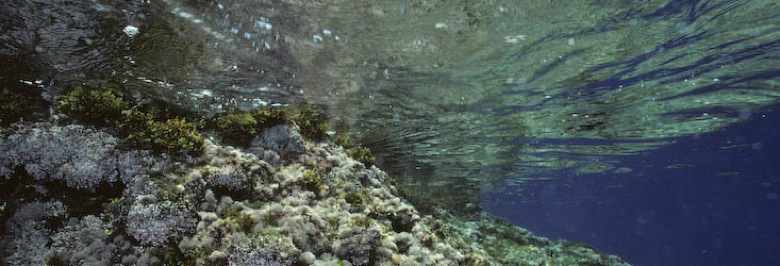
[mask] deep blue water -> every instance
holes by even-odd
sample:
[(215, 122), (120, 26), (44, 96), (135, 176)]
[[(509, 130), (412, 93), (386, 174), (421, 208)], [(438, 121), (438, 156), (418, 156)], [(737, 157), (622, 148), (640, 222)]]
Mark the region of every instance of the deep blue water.
[(517, 190), (508, 188), (482, 198), (486, 211), (503, 217), (539, 235), (588, 243), (605, 252), (615, 254), (636, 265), (780, 265), (780, 160), (780, 113), (769, 111), (753, 114), (750, 120), (719, 131), (684, 139), (664, 148), (629, 157), (621, 157), (619, 166), (633, 167), (633, 172), (620, 175), (574, 175), (563, 173), (560, 179), (526, 182), (523, 195), (510, 195), (502, 192)]

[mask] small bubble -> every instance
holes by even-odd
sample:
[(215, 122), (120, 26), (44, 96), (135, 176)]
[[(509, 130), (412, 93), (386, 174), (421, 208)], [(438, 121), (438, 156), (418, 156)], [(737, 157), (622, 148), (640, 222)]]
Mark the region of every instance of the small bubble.
[(123, 30), (124, 33), (131, 38), (136, 36), (139, 32), (139, 29), (136, 27), (131, 25), (127, 25)]

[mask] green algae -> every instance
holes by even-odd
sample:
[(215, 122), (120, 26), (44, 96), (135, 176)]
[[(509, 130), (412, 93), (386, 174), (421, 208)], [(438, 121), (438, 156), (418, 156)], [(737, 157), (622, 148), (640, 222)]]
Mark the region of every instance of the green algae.
[(175, 153), (180, 151), (184, 151), (192, 155), (198, 155), (202, 153), (204, 148), (204, 138), (198, 131), (197, 127), (184, 119), (175, 118), (164, 121), (147, 121), (145, 127), (125, 137), (123, 141), (130, 146), (138, 148), (145, 149), (160, 153)]
[(72, 90), (69, 94), (55, 97), (59, 102), (57, 110), (66, 114), (72, 118), (83, 123), (101, 127), (109, 127), (116, 128), (121, 120), (123, 111), (129, 109), (130, 103), (124, 100), (121, 92), (112, 87), (90, 89), (80, 86)]
[(317, 170), (306, 170), (303, 175), (302, 178), (302, 184), (304, 188), (310, 191), (317, 192), (319, 191), (321, 186), (322, 186), (322, 178), (320, 172)]
[(348, 134), (344, 133), (337, 133), (332, 139), (333, 143), (340, 146), (345, 147), (345, 148), (352, 147), (352, 139)]
[(341, 133), (331, 137), (334, 144), (344, 147), (346, 150), (347, 155), (369, 167), (375, 164), (377, 158), (372, 154), (370, 149), (366, 147), (361, 144), (357, 145), (354, 144), (351, 137), (345, 133)]
[(230, 113), (222, 115), (216, 118), (216, 132), (223, 137), (223, 141), (227, 144), (237, 146), (248, 146), (251, 142), (252, 138), (258, 133), (258, 122), (250, 113), (246, 112), (240, 113)]
[(218, 115), (211, 124), (216, 134), (222, 137), (222, 141), (227, 144), (242, 147), (248, 147), (253, 139), (263, 130), (274, 126), (293, 122), (299, 127), (301, 135), (307, 138), (316, 141), (328, 139), (328, 123), (327, 116), (314, 105), (310, 103), (306, 103), (299, 106), (297, 113), (293, 113), (289, 107), (266, 107), (248, 111), (231, 111)]
[(176, 153), (183, 151), (191, 155), (200, 155), (203, 151), (204, 139), (195, 124), (182, 118), (174, 118), (163, 120), (157, 119), (153, 114), (139, 110), (139, 107), (124, 99), (119, 88), (111, 87), (94, 88), (76, 87), (70, 93), (56, 97), (59, 103), (57, 110), (80, 122), (99, 127), (109, 128), (118, 133), (121, 142), (121, 146), (130, 149), (141, 149), (150, 150), (157, 153)]
[(370, 149), (365, 147), (359, 146), (351, 148), (350, 148), (346, 150), (346, 152), (349, 156), (358, 161), (364, 164), (368, 167), (373, 166), (376, 161), (376, 157), (372, 155)]
[(363, 193), (359, 192), (352, 191), (348, 191), (337, 196), (337, 198), (343, 199), (348, 203), (351, 205), (351, 209), (353, 210), (357, 210), (363, 206), (363, 205), (366, 201), (366, 197)]
[(253, 138), (264, 129), (277, 125), (288, 123), (291, 119), (291, 114), (286, 108), (261, 108), (260, 109), (249, 111), (228, 112), (217, 116), (214, 120), (214, 129), (217, 134), (221, 136), (223, 141), (227, 144), (236, 146), (245, 147), (249, 146)]
[(306, 137), (315, 140), (323, 140), (328, 136), (327, 131), (328, 131), (327, 118), (324, 112), (319, 111), (314, 105), (308, 103), (300, 106), (299, 111), (296, 115), (292, 117), (292, 120), (299, 126), (301, 134)]
[(249, 215), (242, 213), (241, 210), (234, 208), (223, 208), (220, 214), (224, 219), (229, 221), (233, 223), (244, 232), (251, 233), (257, 222)]

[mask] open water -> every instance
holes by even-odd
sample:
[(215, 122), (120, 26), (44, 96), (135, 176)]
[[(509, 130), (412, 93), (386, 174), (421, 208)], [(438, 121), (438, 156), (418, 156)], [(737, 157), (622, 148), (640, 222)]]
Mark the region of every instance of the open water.
[(779, 265), (780, 227), (778, 148), (778, 103), (780, 99), (780, 7), (775, 1), (612, 1), (450, 0), (188, 1), (33, 1), (7, 0), (0, 13), (3, 84), (41, 88), (48, 97), (73, 84), (111, 82), (124, 84), (137, 99), (163, 101), (208, 115), (229, 109), (316, 102), (328, 111), (336, 131), (349, 133), (377, 153), (379, 166), (398, 178), (408, 196), (419, 204), (449, 208), (463, 214), (486, 210), (542, 235), (586, 242), (638, 265)]

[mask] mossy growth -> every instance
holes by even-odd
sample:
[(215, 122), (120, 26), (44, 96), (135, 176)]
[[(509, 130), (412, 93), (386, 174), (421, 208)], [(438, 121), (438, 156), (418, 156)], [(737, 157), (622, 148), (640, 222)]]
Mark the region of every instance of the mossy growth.
[(251, 113), (254, 118), (265, 127), (270, 127), (275, 125), (287, 123), (291, 120), (292, 115), (288, 109), (282, 108), (262, 108), (252, 111)]
[(83, 87), (77, 87), (68, 94), (55, 97), (59, 102), (57, 109), (74, 119), (85, 123), (101, 127), (115, 127), (121, 119), (123, 110), (129, 109), (129, 103), (122, 98), (122, 94), (114, 88), (110, 87), (99, 89), (87, 89)]
[(339, 133), (333, 137), (333, 143), (340, 146), (345, 147), (345, 148), (352, 147), (352, 140), (350, 136), (348, 134), (344, 133)]
[(376, 157), (372, 155), (370, 149), (362, 146), (358, 146), (347, 149), (346, 152), (350, 157), (364, 164), (368, 167), (373, 166), (376, 161)]
[(346, 192), (338, 196), (338, 198), (341, 198), (351, 205), (352, 209), (355, 210), (359, 209), (366, 201), (365, 197), (362, 193), (351, 191), (350, 192)]
[(225, 208), (221, 210), (220, 216), (224, 217), (224, 219), (235, 222), (242, 231), (247, 232), (252, 232), (253, 229), (256, 223), (254, 219), (249, 215), (243, 213), (239, 210), (234, 208)]
[(352, 220), (353, 225), (356, 226), (365, 228), (369, 228), (373, 223), (373, 219), (368, 216), (361, 216), (363, 217), (358, 216), (356, 218), (355, 216)]
[(286, 108), (263, 108), (251, 111), (239, 111), (229, 112), (216, 117), (212, 123), (216, 133), (221, 136), (224, 142), (229, 145), (245, 147), (249, 146), (257, 134), (261, 133), (263, 129), (277, 125), (292, 122), (299, 126), (301, 135), (312, 140), (321, 140), (328, 137), (327, 131), (328, 129), (326, 117), (323, 113), (319, 111), (311, 104), (303, 104), (299, 109), (298, 113), (294, 115)]
[(258, 131), (258, 124), (252, 115), (247, 112), (240, 113), (231, 113), (220, 116), (216, 118), (216, 132), (221, 136), (223, 141), (227, 144), (237, 146), (248, 146), (251, 142), (252, 139)]
[(263, 207), (266, 203), (267, 202), (259, 201), (254, 201), (248, 204), (249, 208), (254, 209), (259, 209)]
[(346, 150), (345, 152), (352, 158), (364, 164), (368, 167), (374, 165), (376, 161), (376, 157), (372, 155), (372, 154), (369, 148), (354, 144), (351, 138), (348, 134), (344, 133), (340, 133), (332, 138), (334, 144), (339, 145), (345, 148)]
[(252, 111), (232, 112), (225, 113), (219, 116), (214, 119), (215, 132), (222, 137), (226, 144), (245, 147), (250, 145), (253, 138), (264, 129), (273, 126), (286, 123), (290, 121), (291, 114), (286, 109), (280, 108), (263, 108)]
[(328, 131), (327, 118), (323, 112), (317, 110), (315, 106), (311, 104), (305, 104), (300, 106), (299, 111), (292, 119), (300, 128), (301, 135), (313, 140), (323, 140), (328, 136), (327, 131)]
[(96, 126), (109, 128), (117, 132), (121, 141), (121, 147), (132, 149), (144, 149), (159, 153), (177, 153), (183, 151), (191, 155), (200, 155), (203, 151), (204, 138), (198, 131), (195, 124), (180, 118), (173, 118), (163, 121), (156, 119), (152, 113), (140, 111), (138, 106), (134, 106), (122, 98), (122, 94), (118, 89), (110, 87), (90, 90), (82, 87), (78, 87), (66, 95), (56, 97), (59, 102), (58, 110), (79, 121)]
[(136, 107), (131, 109), (123, 110), (121, 113), (121, 119), (116, 122), (116, 126), (114, 128), (122, 138), (126, 138), (131, 135), (138, 134), (141, 129), (144, 129), (150, 125), (155, 119), (153, 115), (149, 113), (140, 111)]
[(302, 178), (302, 187), (310, 191), (316, 192), (319, 191), (321, 185), (322, 185), (320, 172), (317, 170), (306, 170), (303, 175)]
[(204, 145), (204, 138), (198, 131), (195, 125), (183, 119), (175, 118), (164, 121), (159, 121), (147, 120), (145, 126), (123, 138), (123, 142), (133, 147), (150, 150), (159, 153), (174, 153), (183, 151), (191, 155), (199, 155), (203, 153)]

